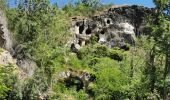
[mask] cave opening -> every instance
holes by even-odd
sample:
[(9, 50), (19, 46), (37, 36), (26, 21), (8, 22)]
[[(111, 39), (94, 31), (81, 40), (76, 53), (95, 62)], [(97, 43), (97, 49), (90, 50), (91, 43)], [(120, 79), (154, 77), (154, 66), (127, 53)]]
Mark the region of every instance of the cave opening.
[(79, 26), (79, 33), (82, 34), (84, 29), (84, 25), (80, 25), (82, 26)]
[(76, 22), (76, 26), (79, 26), (80, 25), (79, 22)]
[(107, 20), (107, 24), (110, 24), (112, 22), (109, 20)]
[(105, 32), (104, 29), (103, 31), (102, 29), (101, 34), (103, 34), (104, 36)]
[(126, 51), (129, 51), (130, 48), (126, 45), (124, 45), (119, 48), (122, 49)]
[(82, 44), (82, 40), (79, 40), (78, 43), (81, 47)]
[(77, 53), (78, 53), (78, 52), (77, 48), (76, 48), (74, 43), (72, 43), (70, 48), (72, 52)]
[(92, 31), (89, 27), (86, 31), (86, 35), (90, 35)]
[(116, 53), (112, 53), (114, 54), (110, 54), (110, 58), (118, 61), (122, 61), (123, 60), (123, 56)]
[(84, 85), (83, 81), (78, 77), (77, 76), (75, 77), (71, 77), (65, 80), (65, 86), (68, 87), (74, 87), (75, 86), (76, 87), (76, 91), (81, 91), (79, 90), (83, 89)]
[(82, 34), (84, 29), (85, 29), (85, 25), (84, 27), (85, 24), (83, 19), (83, 23), (80, 25), (79, 26), (79, 34)]

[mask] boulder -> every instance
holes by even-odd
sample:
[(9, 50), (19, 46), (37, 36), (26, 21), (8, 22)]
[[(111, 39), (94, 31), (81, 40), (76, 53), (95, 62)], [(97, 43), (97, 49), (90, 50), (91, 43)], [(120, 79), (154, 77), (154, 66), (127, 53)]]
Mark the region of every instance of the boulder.
[(16, 60), (14, 59), (13, 58), (10, 53), (10, 52), (7, 51), (0, 48), (1, 49), (0, 56), (0, 65), (7, 66), (10, 64), (15, 65), (16, 65)]

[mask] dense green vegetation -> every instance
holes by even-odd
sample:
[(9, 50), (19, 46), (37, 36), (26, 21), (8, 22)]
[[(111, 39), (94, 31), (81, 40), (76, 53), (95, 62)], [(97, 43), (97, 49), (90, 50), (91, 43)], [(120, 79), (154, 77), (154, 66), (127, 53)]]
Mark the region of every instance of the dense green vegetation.
[[(13, 35), (17, 43), (21, 45), (24, 50), (24, 58), (28, 58), (36, 62), (38, 67), (33, 77), (29, 77), (22, 81), (18, 80), (14, 67), (12, 65), (8, 66), (0, 66), (0, 99), (15, 100), (39, 100), (40, 93), (44, 93), (49, 100), (121, 100), (158, 100), (162, 99), (166, 100), (170, 99), (170, 22), (168, 14), (164, 14), (169, 10), (168, 6), (169, 0), (154, 0), (156, 6), (157, 12), (148, 19), (148, 27), (151, 27), (152, 33), (148, 36), (143, 36), (136, 40), (136, 47), (130, 47), (129, 51), (121, 50), (117, 48), (109, 48), (96, 42), (95, 39), (89, 44), (80, 49), (77, 56), (70, 51), (70, 48), (65, 46), (71, 35), (69, 31), (70, 24), (70, 17), (75, 16), (84, 16), (88, 17), (93, 15), (95, 12), (100, 11), (110, 6), (108, 5), (103, 5), (97, 0), (83, 0), (74, 4), (68, 4), (61, 9), (54, 5), (50, 4), (49, 0), (18, 0), (20, 1), (17, 7), (13, 8), (5, 8), (5, 0), (0, 0), (0, 8), (4, 10), (8, 19), (8, 28), (14, 33)], [(57, 82), (57, 74), (68, 68), (81, 71), (84, 70), (91, 73), (95, 76), (94, 82), (86, 89), (77, 90), (75, 86), (67, 87), (64, 82)]]

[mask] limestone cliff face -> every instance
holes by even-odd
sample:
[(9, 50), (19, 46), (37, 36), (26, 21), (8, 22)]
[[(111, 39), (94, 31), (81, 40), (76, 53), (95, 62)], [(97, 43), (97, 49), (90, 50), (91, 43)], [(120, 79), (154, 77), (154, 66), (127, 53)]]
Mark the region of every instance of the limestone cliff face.
[(82, 47), (81, 46), (85, 45), (90, 39), (94, 35), (98, 37), (98, 41), (99, 43), (108, 45), (108, 47), (113, 47), (117, 46), (121, 48), (123, 48), (127, 45), (125, 44), (128, 43), (132, 45), (135, 45), (135, 39), (142, 34), (148, 34), (149, 30), (145, 27), (147, 22), (146, 18), (155, 11), (154, 10), (154, 9), (141, 6), (134, 5), (132, 6), (124, 5), (122, 6), (113, 6), (109, 9), (104, 11), (101, 13), (97, 14), (90, 18), (84, 18), (80, 19), (77, 17), (72, 18), (72, 33), (75, 34), (71, 46), (72, 50), (74, 48), (78, 49)]
[(13, 45), (12, 36), (10, 32), (7, 27), (7, 21), (5, 16), (3, 12), (0, 10), (0, 47), (1, 47), (11, 52), (12, 54), (13, 50), (12, 47)]

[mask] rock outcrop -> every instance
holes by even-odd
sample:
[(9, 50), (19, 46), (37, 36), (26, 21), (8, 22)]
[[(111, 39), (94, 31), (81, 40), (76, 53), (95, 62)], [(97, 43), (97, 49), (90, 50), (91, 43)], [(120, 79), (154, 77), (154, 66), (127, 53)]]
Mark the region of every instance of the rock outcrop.
[(0, 10), (0, 47), (5, 49), (11, 52), (12, 53), (13, 52), (12, 45), (13, 47), (12, 35), (8, 29), (7, 25), (7, 21), (5, 16), (3, 12)]
[(6, 66), (10, 65), (8, 64), (16, 65), (16, 60), (14, 59), (13, 58), (10, 53), (10, 52), (7, 51), (0, 48), (1, 49), (0, 54), (0, 65)]
[(94, 35), (98, 37), (98, 43), (109, 45), (107, 46), (111, 48), (114, 47), (126, 48), (126, 43), (133, 45), (135, 45), (135, 39), (142, 34), (148, 34), (148, 31), (146, 27), (145, 26), (147, 22), (146, 18), (155, 11), (154, 10), (154, 9), (141, 6), (133, 5), (131, 6), (125, 5), (121, 6), (113, 6), (108, 10), (106, 10), (101, 13), (97, 14), (90, 18), (86, 19), (85, 18), (81, 19), (80, 19), (76, 17), (72, 18), (72, 25), (73, 27), (71, 29), (73, 34), (75, 34), (71, 45), (71, 49), (74, 51), (78, 50), (82, 46), (87, 44), (92, 36), (94, 36)]
[(81, 89), (86, 89), (84, 90), (88, 91), (90, 86), (92, 83), (93, 81), (94, 83), (96, 76), (91, 73), (90, 73), (87, 71), (73, 70), (75, 69), (69, 68), (65, 71), (61, 72), (57, 75), (54, 77), (57, 77), (57, 81), (60, 82), (64, 82), (66, 87), (71, 87), (76, 86), (76, 90), (79, 91)]
[(8, 67), (12, 67), (13, 68), (15, 73), (17, 73), (17, 74), (19, 78), (19, 79), (23, 79), (27, 77), (28, 77), (28, 76), (27, 72), (26, 72), (18, 67), (16, 63), (17, 63), (16, 59), (13, 58), (9, 51), (5, 50), (1, 48), (0, 49), (0, 68), (1, 66)]

